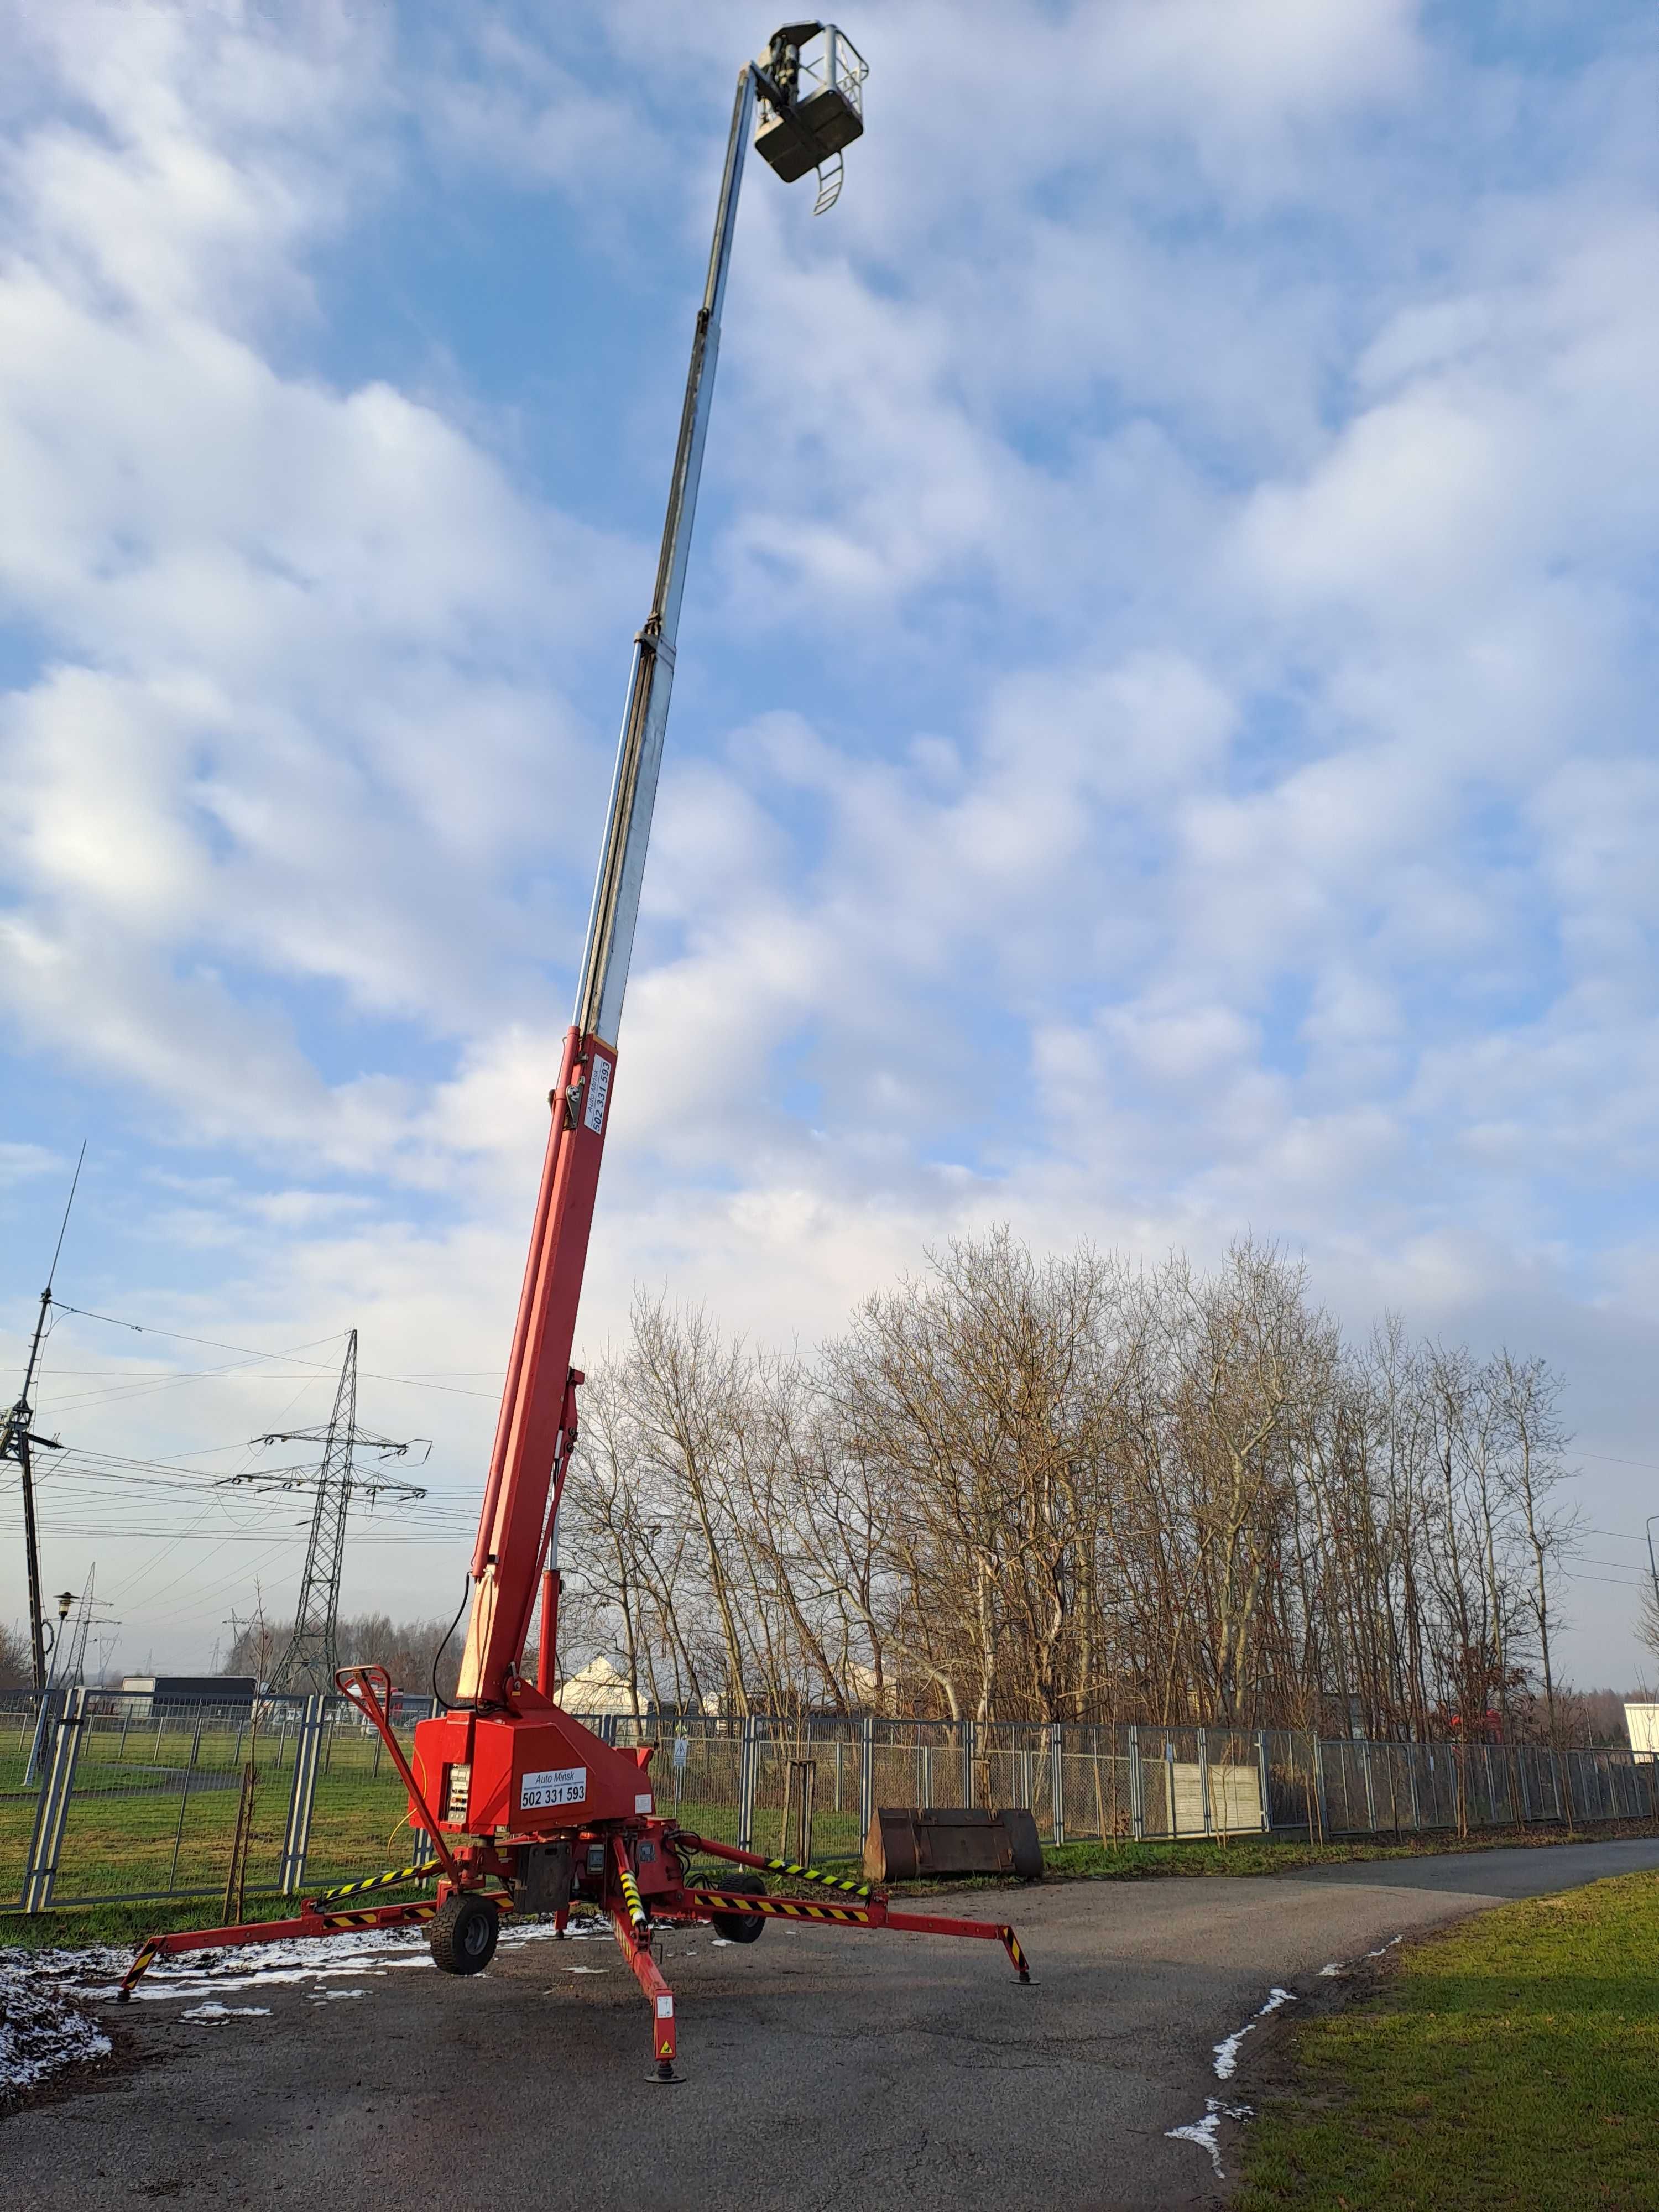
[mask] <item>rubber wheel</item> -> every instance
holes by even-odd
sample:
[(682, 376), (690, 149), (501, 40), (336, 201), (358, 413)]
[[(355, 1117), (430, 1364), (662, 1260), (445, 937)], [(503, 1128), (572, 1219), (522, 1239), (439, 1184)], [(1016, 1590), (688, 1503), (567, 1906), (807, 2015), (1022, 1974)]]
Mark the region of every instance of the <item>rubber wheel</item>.
[(441, 1972), (465, 1976), (479, 1973), (489, 1964), (496, 1947), (499, 1930), (499, 1913), (494, 1902), (474, 1894), (461, 1894), (449, 1898), (429, 1924), (428, 1940), (434, 1962)]
[[(760, 1914), (714, 1913), (710, 1917), (715, 1933), (731, 1942), (750, 1944), (760, 1937), (766, 1923), (766, 1916)], [(744, 1869), (721, 1878), (717, 1885), (725, 1893), (759, 1896), (767, 1894), (764, 1880), (757, 1873)]]

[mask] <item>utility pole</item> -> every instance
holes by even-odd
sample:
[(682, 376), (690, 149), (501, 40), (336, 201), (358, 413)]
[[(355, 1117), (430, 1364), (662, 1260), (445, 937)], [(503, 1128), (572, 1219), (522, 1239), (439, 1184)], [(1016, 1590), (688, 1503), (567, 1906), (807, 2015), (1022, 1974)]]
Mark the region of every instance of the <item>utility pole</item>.
[(258, 1441), (266, 1446), (285, 1442), (322, 1443), (322, 1459), (315, 1474), (296, 1475), (290, 1470), (231, 1477), (234, 1485), (286, 1490), (316, 1486), (316, 1494), (294, 1629), (266, 1687), (274, 1693), (303, 1687), (315, 1692), (331, 1693), (338, 1660), (336, 1635), (348, 1512), (356, 1498), (391, 1495), (409, 1499), (425, 1497), (424, 1488), (383, 1475), (362, 1480), (355, 1473), (354, 1453), (366, 1447), (385, 1459), (406, 1456), (412, 1443), (395, 1442), (359, 1427), (356, 1419), (358, 1332), (350, 1330), (331, 1417), (325, 1427), (272, 1433)]
[(32, 1395), (47, 1315), (52, 1301), (52, 1284), (87, 1146), (82, 1143), (46, 1287), (42, 1291), (24, 1378), (18, 1399), (7, 1412), (0, 1432), (0, 1463), (13, 1460), (19, 1467), (22, 1499), (30, 1624), (33, 1687), (38, 1696), (47, 1687), (46, 1647), (42, 1609), (40, 1563), (32, 1455), (33, 1448), (58, 1449), (58, 1440), (33, 1434)]

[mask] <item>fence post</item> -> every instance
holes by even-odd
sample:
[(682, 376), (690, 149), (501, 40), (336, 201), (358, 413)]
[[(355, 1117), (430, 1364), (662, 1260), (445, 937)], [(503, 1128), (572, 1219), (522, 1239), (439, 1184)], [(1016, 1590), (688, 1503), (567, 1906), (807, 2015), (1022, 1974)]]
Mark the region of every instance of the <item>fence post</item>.
[(1050, 1723), (1049, 1735), (1050, 1790), (1054, 1846), (1058, 1849), (1065, 1844), (1064, 1787), (1064, 1764), (1060, 1723)]
[(1180, 1832), (1178, 1823), (1178, 1806), (1174, 1780), (1175, 1747), (1172, 1735), (1167, 1727), (1164, 1732), (1163, 1776), (1166, 1812), (1170, 1840), (1177, 1839)]
[(1368, 1831), (1374, 1834), (1376, 1829), (1376, 1808), (1371, 1748), (1369, 1740), (1364, 1740), (1361, 1744), (1362, 1768), (1365, 1793)]
[(1316, 1796), (1320, 1826), (1319, 1839), (1322, 1843), (1328, 1839), (1329, 1827), (1322, 1742), (1315, 1732), (1311, 1736)]
[(1132, 1840), (1143, 1840), (1145, 1833), (1143, 1790), (1143, 1781), (1139, 1753), (1138, 1725), (1131, 1723), (1128, 1728), (1129, 1799)]
[(298, 1892), (304, 1881), (326, 1704), (324, 1695), (316, 1692), (304, 1699), (295, 1733), (291, 1790), (278, 1872), (278, 1887), (284, 1895)]
[(752, 1850), (752, 1838), (757, 1747), (756, 1716), (744, 1716), (741, 1724), (738, 1849)]
[(868, 1837), (875, 1815), (873, 1782), (873, 1717), (866, 1714), (861, 1717), (860, 1724), (860, 1816), (861, 1841)]
[(199, 1754), (203, 1729), (203, 1719), (198, 1707), (192, 1735), (192, 1741), (185, 1770), (167, 1886), (169, 1893), (176, 1888), (178, 1866), (193, 1779)]
[(22, 1910), (31, 1913), (45, 1910), (51, 1903), (82, 1736), (88, 1689), (77, 1685), (69, 1691), (52, 1745), (50, 1759), (42, 1784), (21, 1894)]
[(1271, 1833), (1273, 1826), (1270, 1797), (1269, 1762), (1266, 1731), (1261, 1729), (1257, 1732), (1257, 1752), (1261, 1807), (1261, 1823), (1263, 1833)]
[(35, 1694), (35, 1717), (23, 1784), (25, 1790), (43, 1782), (46, 1748), (50, 1739), (61, 1692), (50, 1689)]
[(1207, 1728), (1200, 1725), (1196, 1731), (1201, 1816), (1203, 1832), (1206, 1838), (1213, 1837), (1214, 1826), (1212, 1812), (1207, 1739)]
[(965, 1808), (972, 1808), (975, 1803), (974, 1768), (976, 1747), (976, 1723), (971, 1717), (962, 1722), (963, 1765), (962, 1782), (963, 1803)]

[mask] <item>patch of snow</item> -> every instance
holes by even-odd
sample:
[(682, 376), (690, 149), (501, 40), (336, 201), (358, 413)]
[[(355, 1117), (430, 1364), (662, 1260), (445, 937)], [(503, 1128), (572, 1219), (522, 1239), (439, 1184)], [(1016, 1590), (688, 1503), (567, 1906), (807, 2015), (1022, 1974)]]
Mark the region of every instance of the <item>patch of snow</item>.
[(1287, 2003), (1295, 2001), (1294, 1993), (1276, 1985), (1271, 1991), (1267, 2001), (1243, 2027), (1214, 2047), (1214, 2069), (1217, 2078), (1224, 2081), (1231, 2078), (1236, 2070), (1240, 2046), (1261, 2021)]
[(111, 2041), (73, 2002), (73, 1995), (57, 1978), (37, 1972), (38, 1954), (11, 1947), (0, 1953), (0, 2101), (33, 2087), (67, 2066), (109, 2056)]
[(314, 1992), (311, 2001), (314, 2005), (338, 2000), (361, 1998), (369, 1994), (365, 1989), (357, 1988), (348, 1990), (329, 1990)]
[[(1338, 1978), (1357, 1961), (1351, 1960), (1327, 1964), (1320, 1971), (1320, 1978)], [(1397, 1934), (1382, 1945), (1367, 1952), (1364, 1956), (1370, 1959), (1383, 1957), (1389, 1949), (1399, 1944), (1403, 1939), (1402, 1934)]]
[[(400, 1968), (430, 1969), (433, 1964), (423, 1935), (400, 1929), (355, 1930), (334, 1936), (292, 1939), (270, 1944), (235, 1946), (159, 1958), (136, 1987), (134, 1997), (147, 2002), (171, 2002), (234, 1990), (377, 1975)], [(90, 1964), (91, 1977), (76, 1984), (78, 1994), (95, 2000), (112, 1998), (133, 1954), (127, 1951), (58, 1954)], [(503, 1950), (553, 1938), (551, 1922), (503, 1928), (499, 1941)], [(115, 1978), (105, 1987), (91, 1978), (112, 1972)]]
[[(364, 1930), (164, 1956), (156, 1960), (132, 1993), (140, 2002), (191, 2003), (240, 1990), (349, 1978), (357, 1982), (400, 1968), (431, 1969), (432, 1960), (422, 1932), (400, 1929)], [(113, 2001), (137, 1947), (88, 1946), (34, 1950), (0, 1946), (0, 2017), (9, 2021), (15, 2008), (13, 1986), (68, 2005), (73, 1999), (96, 2003)], [(507, 1950), (553, 1938), (551, 1920), (502, 1928), (499, 1946)], [(611, 1934), (606, 1922), (572, 1923), (570, 1932)], [(0, 2094), (6, 2087), (4, 2046), (0, 2044)]]
[(179, 2018), (189, 2021), (208, 2022), (221, 2022), (234, 2017), (270, 2017), (270, 2008), (257, 2006), (227, 2007), (216, 2002), (207, 2002), (181, 2014)]
[(1254, 2108), (1245, 2105), (1230, 2105), (1214, 2098), (1207, 2098), (1205, 2118), (1164, 2131), (1167, 2138), (1192, 2142), (1205, 2150), (1210, 2159), (1217, 2179), (1226, 2179), (1218, 2149), (1218, 2129), (1224, 2118), (1241, 2122), (1253, 2117)]

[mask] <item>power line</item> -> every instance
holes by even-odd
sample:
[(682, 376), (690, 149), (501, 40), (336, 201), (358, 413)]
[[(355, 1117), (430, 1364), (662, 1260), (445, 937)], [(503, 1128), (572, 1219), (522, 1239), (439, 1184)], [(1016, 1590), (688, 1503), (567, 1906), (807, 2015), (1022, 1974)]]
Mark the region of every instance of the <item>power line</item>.
[[(325, 1364), (303, 1360), (290, 1353), (271, 1353), (219, 1340), (206, 1339), (84, 1309), (80, 1309), (53, 1300), (59, 1312), (99, 1322), (135, 1333), (151, 1334), (211, 1348), (230, 1351), (262, 1361), (309, 1366), (322, 1373), (333, 1371)], [(365, 1378), (485, 1399), (494, 1398), (495, 1392), (475, 1391), (418, 1376), (363, 1370)], [(301, 1350), (332, 1340), (326, 1338), (313, 1340)], [(447, 1370), (452, 1372), (484, 1372), (489, 1370)]]
[[(134, 1376), (133, 1369), (70, 1369), (60, 1367), (54, 1371), (59, 1376), (94, 1376), (119, 1379), (143, 1379)], [(236, 1372), (236, 1367), (233, 1365), (205, 1370), (170, 1369), (152, 1370), (161, 1376), (186, 1379)], [(425, 1377), (465, 1375), (478, 1376), (493, 1375), (495, 1370), (424, 1370)], [(411, 1381), (423, 1378), (410, 1376), (385, 1376), (374, 1379)], [(261, 1355), (271, 1358), (282, 1358), (288, 1355)], [(373, 1370), (359, 1370), (365, 1376), (372, 1376)], [(274, 1377), (268, 1379), (282, 1380), (289, 1378)]]

